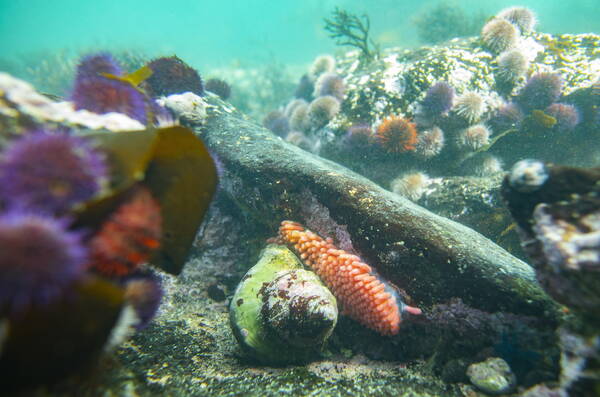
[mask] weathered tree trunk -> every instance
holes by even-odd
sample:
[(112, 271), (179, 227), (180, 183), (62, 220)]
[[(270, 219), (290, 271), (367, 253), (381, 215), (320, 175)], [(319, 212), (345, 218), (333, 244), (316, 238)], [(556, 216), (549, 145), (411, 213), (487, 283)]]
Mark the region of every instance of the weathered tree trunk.
[(305, 223), (307, 200), (315, 199), (329, 210), (329, 215), (338, 225), (346, 225), (356, 251), (381, 274), (395, 283), (409, 294), (417, 305), (425, 306), (457, 297), (475, 307), (489, 311), (505, 310), (517, 313), (535, 314), (548, 313), (554, 308), (554, 304), (537, 284), (533, 269), (472, 229), (434, 214), (419, 206), (382, 188), (369, 180), (337, 164), (302, 150), (286, 142), (249, 120), (226, 104), (214, 98), (207, 98), (211, 105), (208, 118), (202, 126), (194, 126), (195, 130), (217, 157), (223, 168), (221, 187), (256, 221), (272, 228), (274, 236), (280, 223), (284, 218)]

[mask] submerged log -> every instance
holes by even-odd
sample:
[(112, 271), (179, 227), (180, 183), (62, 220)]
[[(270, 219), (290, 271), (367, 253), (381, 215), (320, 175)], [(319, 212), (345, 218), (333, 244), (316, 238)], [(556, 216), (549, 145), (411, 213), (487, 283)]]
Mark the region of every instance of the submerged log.
[(526, 314), (539, 314), (552, 312), (555, 305), (538, 285), (532, 268), (474, 230), (448, 219), (438, 216), (419, 206), (382, 188), (371, 181), (337, 164), (314, 155), (285, 142), (216, 98), (208, 97), (208, 116), (202, 125), (197, 124), (197, 119), (181, 113), (182, 123), (196, 122), (193, 127), (222, 165), (221, 187), (251, 218), (276, 232), (280, 222), (285, 219), (299, 221), (318, 232), (319, 223), (335, 225), (330, 229), (339, 231), (336, 241), (343, 245), (344, 236), (350, 236), (353, 249), (380, 273), (406, 291), (417, 305), (425, 306), (459, 297), (472, 306), (488, 311), (507, 311)]

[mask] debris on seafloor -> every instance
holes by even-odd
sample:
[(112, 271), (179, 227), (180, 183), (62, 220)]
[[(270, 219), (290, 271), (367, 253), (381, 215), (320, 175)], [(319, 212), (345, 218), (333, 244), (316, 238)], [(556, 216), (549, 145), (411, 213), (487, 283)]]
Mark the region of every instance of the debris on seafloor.
[(545, 163), (535, 160), (522, 160), (516, 164), (504, 180), (502, 193), (509, 209), (516, 221), (523, 248), (533, 262), (537, 277), (543, 287), (552, 297), (572, 311), (572, 316), (562, 326), (559, 332), (562, 355), (560, 384), (553, 389), (557, 395), (577, 395), (600, 387), (598, 365), (600, 358), (600, 325), (597, 314), (600, 309), (600, 168), (576, 168)]

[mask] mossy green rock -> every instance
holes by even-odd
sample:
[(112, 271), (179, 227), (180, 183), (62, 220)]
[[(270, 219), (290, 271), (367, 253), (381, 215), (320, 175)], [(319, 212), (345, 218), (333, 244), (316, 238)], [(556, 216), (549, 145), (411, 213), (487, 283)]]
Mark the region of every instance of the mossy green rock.
[(297, 257), (286, 246), (269, 245), (263, 251), (257, 264), (248, 271), (236, 289), (230, 305), (230, 322), (235, 336), (240, 344), (249, 355), (264, 363), (271, 364), (284, 364), (305, 361), (317, 355), (334, 328), (337, 321), (338, 310), (335, 298), (314, 273), (305, 269)]

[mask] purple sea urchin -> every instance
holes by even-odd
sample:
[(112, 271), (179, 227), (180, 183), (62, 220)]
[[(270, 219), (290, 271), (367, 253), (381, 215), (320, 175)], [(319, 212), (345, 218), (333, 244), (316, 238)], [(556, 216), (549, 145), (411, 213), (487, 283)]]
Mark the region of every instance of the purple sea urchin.
[(0, 216), (0, 286), (0, 311), (18, 312), (32, 305), (41, 305), (49, 303), (62, 292), (64, 288), (83, 274), (86, 255), (78, 234), (67, 230), (65, 222), (43, 216), (12, 211)]
[(308, 121), (312, 129), (316, 130), (325, 126), (340, 110), (340, 103), (334, 96), (322, 96), (312, 101), (308, 108), (307, 113)]
[(537, 19), (534, 13), (530, 9), (523, 7), (510, 7), (503, 10), (496, 16), (499, 18), (504, 19), (517, 26), (522, 33), (526, 33), (531, 32), (537, 23)]
[(579, 124), (580, 120), (580, 114), (576, 107), (570, 104), (559, 103), (555, 103), (546, 108), (545, 113), (555, 118), (556, 122), (554, 128), (559, 131), (571, 131)]
[(462, 131), (458, 137), (458, 144), (459, 146), (473, 150), (479, 149), (489, 143), (489, 138), (491, 134), (490, 130), (486, 126), (482, 124), (477, 124), (466, 129)]
[(497, 110), (495, 114), (489, 121), (489, 123), (492, 127), (495, 132), (500, 133), (507, 130), (511, 128), (520, 128), (521, 124), (524, 119), (524, 114), (519, 105), (513, 103), (509, 103), (502, 106)]
[(284, 114), (284, 113), (278, 110), (274, 110), (267, 114), (263, 120), (263, 126), (279, 136), (282, 137), (286, 136), (290, 130), (288, 118)]
[(526, 110), (544, 109), (559, 99), (562, 92), (563, 81), (560, 75), (556, 73), (539, 73), (530, 78), (527, 83), (519, 93), (516, 101)]
[(304, 99), (296, 98), (292, 100), (286, 105), (286, 106), (283, 113), (286, 117), (290, 118), (297, 107), (298, 108), (299, 106), (306, 105), (307, 107), (308, 103)]
[(499, 53), (514, 47), (517, 43), (519, 36), (519, 31), (513, 24), (504, 19), (496, 18), (485, 24), (482, 30), (481, 35), (482, 40), (486, 47), (495, 53)]
[(139, 320), (136, 326), (137, 330), (145, 328), (155, 315), (160, 305), (163, 294), (163, 292), (160, 280), (157, 276), (151, 273), (139, 273), (128, 277), (125, 283), (125, 297), (132, 305)]
[(206, 90), (218, 95), (221, 99), (226, 100), (231, 96), (231, 87), (228, 83), (221, 79), (216, 78), (212, 78), (207, 80), (205, 86)]
[(149, 105), (152, 116), (152, 120), (155, 126), (162, 127), (168, 127), (178, 125), (178, 121), (170, 110), (160, 104), (154, 99), (149, 99)]
[(294, 96), (297, 98), (303, 99), (309, 102), (313, 100), (314, 82), (309, 76), (310, 75), (304, 74), (300, 79), (297, 87), (296, 88)]
[(486, 105), (484, 100), (481, 95), (475, 92), (467, 92), (462, 95), (458, 97), (454, 106), (454, 112), (458, 115), (463, 118), (470, 123), (478, 121), (486, 110)]
[(146, 99), (145, 95), (136, 88), (127, 82), (109, 78), (102, 76), (83, 78), (77, 79), (72, 95), (72, 99), (76, 109), (85, 109), (100, 114), (115, 112), (121, 113), (141, 122), (143, 124), (147, 124), (147, 114)]
[(498, 68), (497, 75), (502, 82), (513, 84), (526, 74), (529, 68), (529, 62), (523, 52), (517, 49), (513, 49), (500, 54), (497, 60)]
[(443, 131), (438, 127), (434, 127), (419, 134), (417, 143), (416, 148), (416, 153), (423, 157), (428, 158), (434, 157), (440, 153), (443, 148), (445, 143), (445, 139)]
[(436, 117), (447, 113), (452, 107), (455, 94), (454, 88), (446, 82), (438, 82), (429, 88), (421, 104), (421, 111), (427, 116)]
[(118, 76), (122, 74), (122, 70), (118, 63), (110, 53), (99, 53), (90, 55), (84, 56), (77, 67), (76, 80), (79, 80), (83, 78), (97, 77), (102, 73), (106, 73)]
[(41, 212), (64, 213), (75, 205), (91, 198), (98, 193), (107, 176), (107, 168), (102, 155), (93, 149), (87, 140), (62, 133), (50, 133), (41, 131), (28, 134), (10, 143), (3, 152), (0, 161), (0, 197), (10, 207), (26, 208)]
[(187, 92), (191, 92), (200, 96), (204, 95), (204, 85), (198, 72), (175, 55), (170, 57), (163, 57), (155, 59), (148, 63), (149, 68), (154, 72), (145, 82), (145, 87), (148, 93), (153, 97), (166, 96), (173, 94), (179, 94)]
[(358, 123), (360, 124), (355, 124), (348, 128), (347, 132), (343, 139), (344, 143), (348, 149), (365, 148), (371, 145), (373, 138), (373, 131), (370, 125), (365, 123)]
[(294, 131), (300, 131), (305, 132), (309, 130), (310, 126), (308, 118), (308, 113), (309, 103), (302, 103), (295, 107), (295, 108), (292, 112), (289, 119), (290, 129)]
[(345, 91), (345, 84), (343, 80), (340, 76), (335, 73), (324, 73), (320, 75), (315, 84), (314, 93), (314, 97), (318, 97), (330, 95), (341, 101), (344, 99)]
[(105, 76), (104, 74), (119, 76), (123, 73), (115, 59), (109, 53), (100, 53), (83, 57), (77, 69), (73, 91), (71, 95), (75, 108), (88, 110), (100, 114), (115, 112), (124, 114), (139, 121), (144, 125), (147, 121), (146, 96), (130, 83)]

